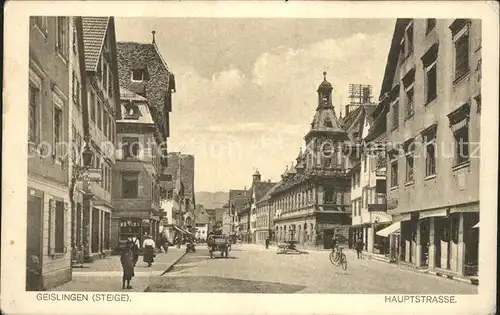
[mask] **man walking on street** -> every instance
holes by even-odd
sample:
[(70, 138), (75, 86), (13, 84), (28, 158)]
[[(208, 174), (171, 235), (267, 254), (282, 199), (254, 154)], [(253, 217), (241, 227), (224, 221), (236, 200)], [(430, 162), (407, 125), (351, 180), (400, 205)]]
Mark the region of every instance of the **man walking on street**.
[(363, 241), (361, 237), (360, 236), (357, 240), (356, 245), (357, 258), (360, 259), (362, 258), (362, 252), (364, 245)]
[(265, 242), (265, 246), (267, 250), (269, 248), (269, 244), (270, 242), (269, 237), (266, 237)]

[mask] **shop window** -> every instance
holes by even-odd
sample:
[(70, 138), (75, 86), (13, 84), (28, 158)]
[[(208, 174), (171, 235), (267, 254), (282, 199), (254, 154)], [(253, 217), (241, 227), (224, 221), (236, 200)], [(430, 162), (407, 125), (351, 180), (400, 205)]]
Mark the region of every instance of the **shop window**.
[(123, 172), (122, 175), (122, 194), (123, 198), (137, 198), (138, 196), (138, 181), (139, 173), (137, 172)]
[(422, 60), (425, 73), (424, 89), (425, 91), (425, 104), (427, 104), (434, 100), (437, 96), (437, 66), (438, 48), (438, 44), (436, 43), (422, 56), (421, 60)]
[(430, 18), (428, 19), (426, 19), (426, 34), (428, 34), (435, 28), (436, 24), (436, 19)]
[(450, 29), (452, 32), (454, 47), (454, 77), (456, 82), (468, 74), (469, 70), (469, 29), (469, 21), (465, 19), (457, 19), (450, 25)]
[(459, 230), (459, 218), (460, 220), (459, 214), (454, 214), (452, 215), (451, 216), (450, 221), (451, 227), (450, 225), (451, 234), (450, 232), (451, 241), (456, 244), (458, 244)]

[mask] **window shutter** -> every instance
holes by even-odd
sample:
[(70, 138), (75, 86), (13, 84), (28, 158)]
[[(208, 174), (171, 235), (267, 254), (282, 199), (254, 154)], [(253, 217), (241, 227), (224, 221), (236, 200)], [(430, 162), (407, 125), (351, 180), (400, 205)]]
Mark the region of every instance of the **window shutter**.
[(48, 247), (49, 255), (54, 255), (55, 253), (55, 218), (56, 204), (54, 199), (50, 199), (49, 202), (49, 242)]
[(63, 217), (64, 226), (63, 237), (63, 252), (66, 253), (67, 253), (68, 238), (69, 234), (68, 231), (71, 227), (71, 223), (70, 216), (68, 213), (70, 211), (68, 211), (70, 207), (68, 202), (64, 202)]

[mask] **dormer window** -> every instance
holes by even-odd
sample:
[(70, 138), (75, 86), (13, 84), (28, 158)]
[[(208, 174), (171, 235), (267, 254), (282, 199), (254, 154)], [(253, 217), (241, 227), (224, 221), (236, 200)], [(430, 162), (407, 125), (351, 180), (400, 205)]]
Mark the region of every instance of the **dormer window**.
[(140, 82), (144, 81), (146, 76), (145, 74), (145, 70), (143, 69), (136, 69), (132, 70), (132, 81), (139, 82)]

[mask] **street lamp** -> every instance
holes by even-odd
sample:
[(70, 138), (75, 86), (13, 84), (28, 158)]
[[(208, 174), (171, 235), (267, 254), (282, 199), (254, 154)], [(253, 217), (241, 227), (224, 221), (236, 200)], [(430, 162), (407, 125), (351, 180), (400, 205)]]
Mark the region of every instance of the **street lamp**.
[(93, 152), (90, 148), (88, 143), (82, 153), (83, 165), (86, 168), (90, 168), (91, 165), (94, 157), (94, 153)]

